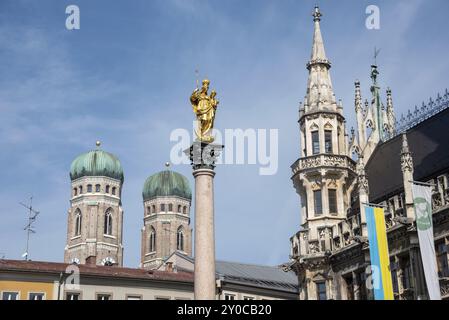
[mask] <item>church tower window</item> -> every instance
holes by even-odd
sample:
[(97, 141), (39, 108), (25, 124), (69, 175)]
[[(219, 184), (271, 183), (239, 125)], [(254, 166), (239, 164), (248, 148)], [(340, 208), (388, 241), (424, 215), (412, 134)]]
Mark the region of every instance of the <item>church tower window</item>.
[(183, 227), (180, 227), (177, 232), (177, 250), (184, 251), (184, 234), (182, 228)]
[(151, 226), (151, 231), (149, 239), (149, 252), (155, 252), (156, 250), (156, 233), (154, 228), (152, 227)]
[(169, 212), (173, 212), (173, 204), (170, 203), (168, 206), (168, 210)]
[(113, 220), (112, 215), (112, 210), (110, 209), (108, 209), (105, 214), (104, 227), (104, 234), (107, 235), (112, 235), (112, 224)]
[(101, 186), (100, 188), (100, 184), (96, 184), (95, 188), (95, 192), (100, 192)]
[(113, 187), (112, 190), (112, 195), (116, 195), (116, 187)]
[(178, 205), (178, 211), (176, 212), (181, 213), (182, 211), (182, 206), (180, 205)]
[(105, 191), (105, 193), (109, 194), (110, 192), (110, 187), (111, 186), (107, 185)]
[(90, 184), (88, 185), (87, 186), (87, 192), (90, 193), (92, 192), (92, 185)]
[(312, 141), (312, 147), (313, 155), (319, 154), (320, 152), (319, 134), (319, 132), (317, 131), (313, 131), (312, 133), (311, 131)]
[(160, 210), (161, 212), (165, 212), (166, 209), (165, 204), (161, 204), (160, 206)]
[(75, 213), (75, 236), (79, 236), (81, 233), (81, 225), (82, 219), (81, 212), (78, 208)]
[(187, 214), (187, 208), (185, 205), (183, 208), (183, 213), (186, 214)]

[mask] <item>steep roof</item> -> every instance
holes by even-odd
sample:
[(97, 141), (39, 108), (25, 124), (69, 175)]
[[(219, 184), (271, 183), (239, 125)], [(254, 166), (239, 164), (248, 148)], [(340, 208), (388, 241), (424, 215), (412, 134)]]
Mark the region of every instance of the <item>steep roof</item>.
[[(413, 127), (407, 131), (407, 137), (414, 164), (414, 180), (425, 181), (446, 170), (449, 166), (449, 108), (448, 108)], [(377, 146), (366, 165), (366, 170), (369, 183), (369, 187), (370, 201), (375, 202), (381, 201), (385, 198), (402, 190), (403, 186), (401, 166), (401, 155), (402, 139), (400, 135)]]

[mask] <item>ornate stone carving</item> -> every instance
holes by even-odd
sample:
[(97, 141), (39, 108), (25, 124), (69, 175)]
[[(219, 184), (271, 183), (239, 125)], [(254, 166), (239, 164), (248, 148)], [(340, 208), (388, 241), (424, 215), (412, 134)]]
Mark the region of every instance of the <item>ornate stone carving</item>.
[(322, 229), (319, 231), (319, 235), (320, 239), (324, 239), (326, 234), (326, 229)]
[(408, 142), (407, 139), (406, 134), (403, 134), (403, 143), (401, 153), (401, 168), (403, 172), (412, 172), (413, 170), (413, 162), (412, 158), (411, 153), (409, 150)]
[(314, 254), (319, 252), (319, 248), (318, 243), (314, 242), (310, 242), (309, 245), (309, 252), (310, 254)]
[(360, 157), (357, 164), (357, 176), (359, 188), (362, 192), (363, 191), (367, 194), (369, 194), (369, 186), (368, 179), (365, 172), (365, 168), (364, 161), (363, 157)]

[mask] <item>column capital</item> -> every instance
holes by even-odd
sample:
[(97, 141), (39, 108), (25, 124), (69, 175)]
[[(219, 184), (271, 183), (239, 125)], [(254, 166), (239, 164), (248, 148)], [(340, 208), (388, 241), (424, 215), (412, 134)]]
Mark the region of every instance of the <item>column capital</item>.
[(209, 143), (202, 142), (197, 140), (187, 149), (183, 151), (189, 158), (194, 172), (200, 169), (205, 169), (214, 170), (216, 165), (216, 161), (224, 147), (224, 145)]

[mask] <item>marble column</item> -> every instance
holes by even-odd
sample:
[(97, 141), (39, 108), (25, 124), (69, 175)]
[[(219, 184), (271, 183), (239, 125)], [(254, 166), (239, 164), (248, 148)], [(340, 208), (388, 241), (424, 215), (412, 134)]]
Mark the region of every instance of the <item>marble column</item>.
[(196, 300), (211, 300), (215, 299), (215, 249), (214, 226), (214, 203), (213, 180), (215, 172), (209, 169), (199, 169), (192, 172), (195, 179), (195, 254), (194, 277), (194, 295)]
[(190, 157), (193, 170), (193, 175), (195, 179), (195, 221), (194, 262), (194, 296), (195, 300), (215, 300), (216, 296), (215, 246), (214, 227), (214, 190), (213, 185), (215, 173), (214, 170), (216, 161), (219, 154), (223, 147), (222, 145), (209, 144), (195, 141), (191, 147), (185, 151)]

